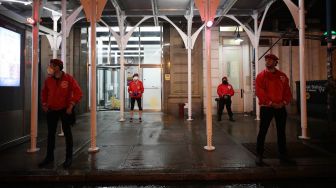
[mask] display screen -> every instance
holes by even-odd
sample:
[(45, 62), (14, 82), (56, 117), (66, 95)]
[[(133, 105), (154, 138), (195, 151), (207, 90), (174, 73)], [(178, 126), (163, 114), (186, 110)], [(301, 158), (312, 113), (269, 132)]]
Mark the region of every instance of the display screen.
[(0, 86), (3, 86), (16, 87), (20, 86), (20, 67), (21, 47), (21, 36), (19, 33), (6, 29), (7, 28), (0, 27)]

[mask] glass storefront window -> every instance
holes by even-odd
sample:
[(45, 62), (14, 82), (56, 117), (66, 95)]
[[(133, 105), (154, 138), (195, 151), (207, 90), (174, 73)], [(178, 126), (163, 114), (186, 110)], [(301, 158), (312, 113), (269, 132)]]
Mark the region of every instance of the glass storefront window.
[[(96, 61), (97, 67), (97, 106), (98, 110), (120, 110), (120, 86), (119, 82), (120, 78), (120, 50), (117, 44), (116, 40), (106, 27), (96, 27), (96, 51), (97, 57)], [(127, 93), (127, 81), (131, 78), (134, 73), (139, 73), (141, 80), (143, 71), (141, 65), (146, 64), (146, 66), (154, 66), (156, 67), (161, 64), (161, 57), (162, 51), (161, 47), (162, 29), (161, 27), (155, 27), (146, 26), (142, 27), (139, 27), (135, 29), (130, 38), (124, 51), (125, 67), (125, 93), (125, 106), (127, 110), (129, 107), (129, 97)], [(87, 36), (87, 41), (90, 41), (90, 28), (82, 30), (82, 35)], [(119, 34), (119, 27), (113, 27), (111, 28)], [(90, 42), (81, 41), (81, 43), (89, 46)], [(130, 28), (126, 28), (126, 32), (130, 31)], [(160, 99), (161, 102), (161, 95), (157, 95)], [(89, 80), (91, 76), (89, 71)], [(155, 71), (158, 69), (153, 69), (151, 70)], [(88, 31), (88, 33), (83, 32), (84, 31)], [(90, 65), (89, 70), (90, 72)]]

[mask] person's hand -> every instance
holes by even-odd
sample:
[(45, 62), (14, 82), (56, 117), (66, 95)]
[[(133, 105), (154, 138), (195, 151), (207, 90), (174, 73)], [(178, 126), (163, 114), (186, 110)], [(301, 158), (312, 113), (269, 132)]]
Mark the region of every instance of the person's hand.
[(130, 94), (132, 94), (132, 91), (129, 91)]
[(46, 112), (48, 111), (48, 109), (47, 105), (43, 105), (42, 108), (43, 111)]
[(71, 113), (72, 115), (73, 104), (70, 104), (66, 110), (66, 113), (70, 115)]

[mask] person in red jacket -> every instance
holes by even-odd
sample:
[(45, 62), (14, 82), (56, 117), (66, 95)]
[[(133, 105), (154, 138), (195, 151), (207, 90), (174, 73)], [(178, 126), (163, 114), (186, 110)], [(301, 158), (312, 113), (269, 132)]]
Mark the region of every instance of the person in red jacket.
[(266, 69), (262, 71), (257, 75), (256, 80), (256, 95), (259, 99), (260, 111), (260, 123), (259, 132), (257, 138), (257, 154), (256, 165), (263, 165), (263, 160), (264, 144), (266, 135), (272, 119), (275, 118), (277, 131), (277, 137), (279, 156), (280, 162), (293, 162), (287, 158), (286, 139), (285, 131), (286, 125), (287, 114), (285, 106), (289, 104), (292, 98), (292, 96), (289, 85), (289, 81), (286, 75), (282, 72), (275, 68), (278, 62), (278, 57), (272, 54), (268, 54), (265, 57), (266, 64), (265, 62)]
[(130, 122), (133, 122), (133, 118), (135, 101), (137, 101), (138, 106), (139, 110), (139, 121), (142, 122), (142, 107), (141, 102), (142, 94), (144, 93), (144, 89), (143, 84), (139, 79), (139, 76), (136, 72), (133, 76), (133, 79), (129, 84), (128, 90), (131, 100)]
[(74, 78), (70, 75), (62, 71), (63, 67), (63, 62), (58, 59), (51, 59), (50, 64), (47, 70), (49, 75), (49, 77), (45, 80), (41, 95), (42, 103), (42, 107), (43, 111), (47, 113), (48, 134), (47, 149), (47, 153), (45, 158), (40, 164), (39, 162), (39, 167), (42, 167), (54, 161), (55, 136), (58, 122), (60, 118), (62, 122), (62, 128), (64, 132), (66, 145), (66, 158), (63, 164), (63, 167), (66, 168), (70, 167), (72, 162), (73, 146), (73, 139), (71, 129), (71, 125), (73, 122), (73, 109), (75, 105), (79, 102), (82, 96), (82, 92), (78, 84)]
[(230, 121), (234, 121), (233, 116), (233, 114), (231, 110), (231, 102), (232, 104), (231, 98), (234, 94), (234, 91), (232, 85), (228, 83), (228, 81), (227, 77), (224, 76), (222, 79), (222, 83), (218, 86), (217, 91), (217, 93), (220, 99), (219, 100), (219, 105), (217, 115), (218, 121), (221, 121), (221, 117), (224, 109), (224, 105), (225, 105), (229, 116), (229, 119)]

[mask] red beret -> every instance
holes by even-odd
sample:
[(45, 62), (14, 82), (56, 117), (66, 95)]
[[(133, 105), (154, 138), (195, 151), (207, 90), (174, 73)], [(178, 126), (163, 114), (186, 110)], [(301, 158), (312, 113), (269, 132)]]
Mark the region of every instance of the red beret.
[(51, 59), (50, 62), (50, 64), (53, 64), (57, 66), (63, 67), (63, 62), (61, 60), (57, 59)]
[(275, 55), (273, 54), (267, 54), (266, 56), (265, 54), (265, 59), (268, 58), (272, 59), (276, 61), (280, 59)]

